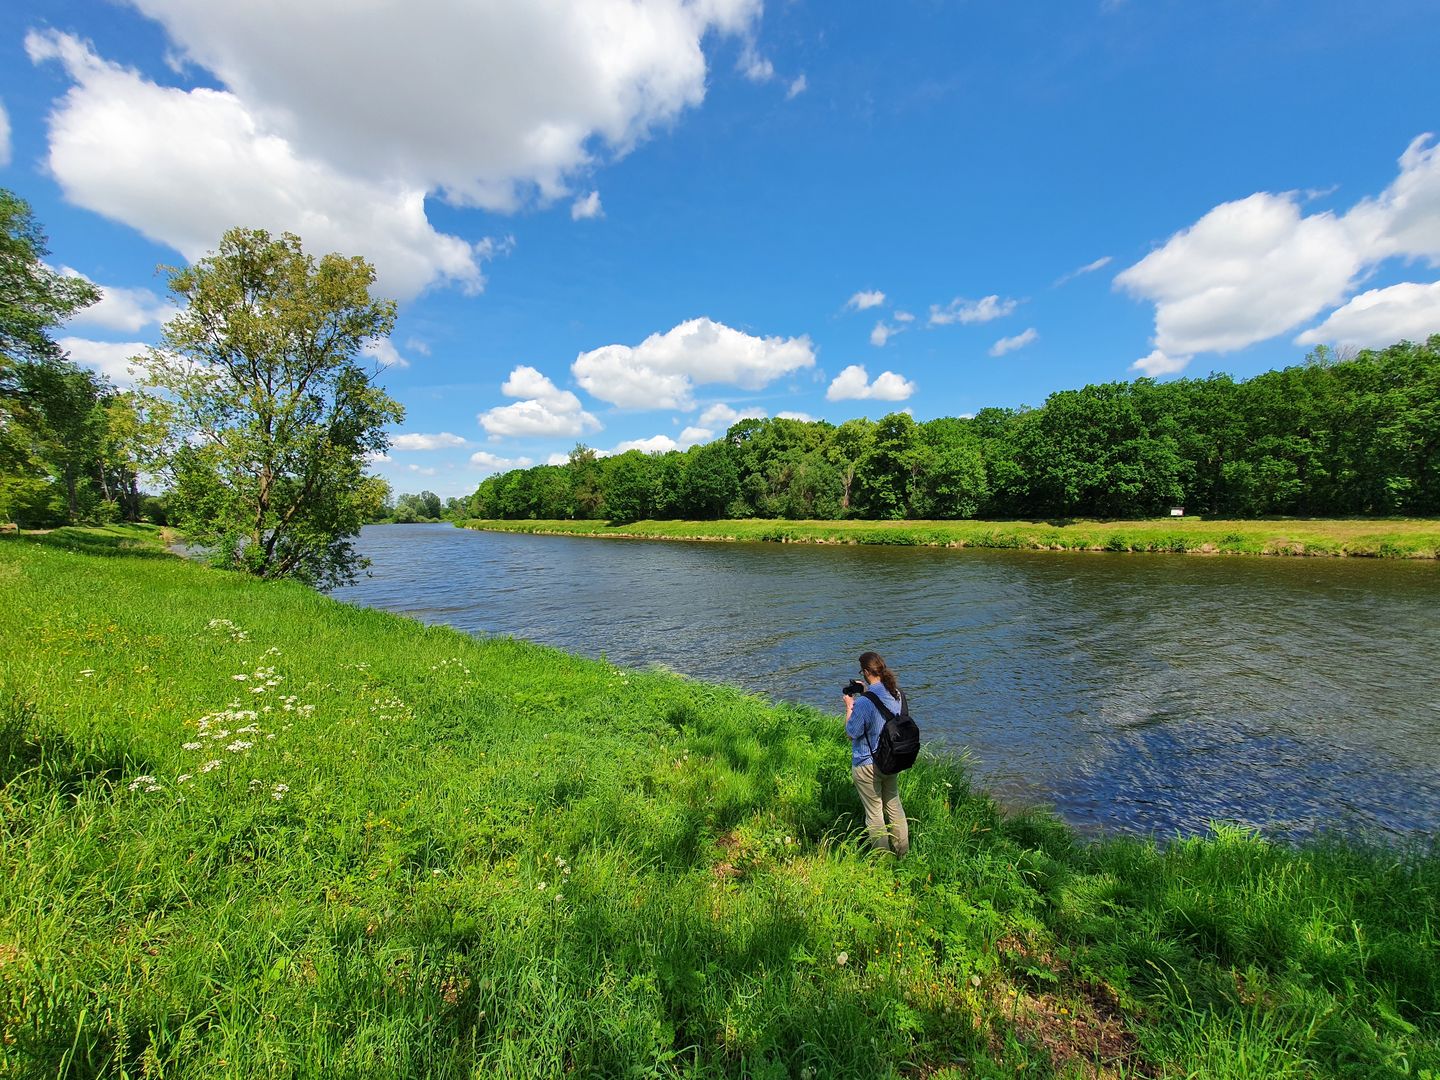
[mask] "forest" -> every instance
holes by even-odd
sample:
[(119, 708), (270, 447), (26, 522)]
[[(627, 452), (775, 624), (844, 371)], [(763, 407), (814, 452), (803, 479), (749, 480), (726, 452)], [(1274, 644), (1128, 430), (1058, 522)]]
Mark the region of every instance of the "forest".
[(578, 444), (565, 464), (514, 470), (485, 479), (468, 501), (471, 515), (495, 519), (603, 519), (621, 523), (649, 519), (786, 518), (794, 519), (1143, 518), (1183, 506), (1187, 513), (1230, 516), (1433, 516), (1440, 512), (1440, 337), (1439, 333), (1423, 343), (1405, 342), (1344, 357), (1319, 348), (1301, 364), (1239, 380), (1223, 374), (1161, 382), (1143, 378), (1055, 392), (1036, 408), (985, 408), (973, 416), (917, 421), (904, 412), (836, 424), (780, 418), (740, 420), (719, 440), (685, 450), (650, 454), (635, 450), (609, 457)]

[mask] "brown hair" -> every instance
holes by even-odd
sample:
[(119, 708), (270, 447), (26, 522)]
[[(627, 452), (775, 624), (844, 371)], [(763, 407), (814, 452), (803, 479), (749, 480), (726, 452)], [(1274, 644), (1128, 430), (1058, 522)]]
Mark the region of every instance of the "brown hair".
[(888, 692), (898, 699), (900, 691), (895, 675), (887, 666), (883, 658), (877, 652), (869, 651), (862, 654), (859, 658), (859, 665), (863, 671), (880, 679)]

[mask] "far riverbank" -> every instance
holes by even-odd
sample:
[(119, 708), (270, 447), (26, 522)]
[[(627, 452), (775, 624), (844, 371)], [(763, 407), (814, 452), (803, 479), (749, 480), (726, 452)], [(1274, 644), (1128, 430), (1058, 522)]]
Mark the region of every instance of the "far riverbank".
[(1432, 519), (1290, 519), (1238, 520), (1169, 518), (1123, 521), (1070, 520), (1036, 521), (873, 521), (869, 520), (811, 521), (756, 519), (704, 521), (642, 521), (621, 525), (595, 520), (519, 520), (473, 519), (456, 522), (463, 527), (487, 531), (665, 540), (744, 541), (828, 544), (864, 544), (1026, 550), (1268, 555), (1425, 559), (1440, 559), (1440, 521)]

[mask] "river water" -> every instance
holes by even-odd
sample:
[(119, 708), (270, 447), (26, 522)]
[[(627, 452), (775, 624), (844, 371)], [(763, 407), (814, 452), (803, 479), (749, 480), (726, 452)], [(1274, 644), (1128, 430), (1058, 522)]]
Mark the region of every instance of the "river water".
[(1440, 566), (1432, 562), (635, 541), (481, 533), (443, 525), (367, 526), (358, 549), (373, 561), (370, 577), (333, 593), (337, 598), (479, 633), (513, 635), (627, 666), (656, 666), (841, 713), (840, 686), (855, 673), (858, 653), (873, 647), (895, 668), (929, 744), (969, 753), (976, 781), (1008, 805), (1048, 804), (1082, 831), (1189, 834), (1222, 820), (1251, 825), (1280, 838), (1302, 838), (1330, 830), (1388, 840), (1433, 836), (1440, 827)]

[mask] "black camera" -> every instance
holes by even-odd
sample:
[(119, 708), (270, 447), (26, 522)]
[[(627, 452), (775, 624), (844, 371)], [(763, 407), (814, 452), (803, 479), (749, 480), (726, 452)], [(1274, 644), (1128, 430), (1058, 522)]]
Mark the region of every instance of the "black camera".
[(867, 689), (866, 685), (858, 679), (851, 679), (842, 689), (842, 693), (846, 698), (862, 695)]

